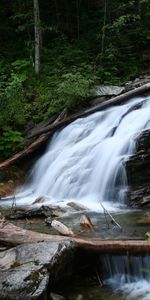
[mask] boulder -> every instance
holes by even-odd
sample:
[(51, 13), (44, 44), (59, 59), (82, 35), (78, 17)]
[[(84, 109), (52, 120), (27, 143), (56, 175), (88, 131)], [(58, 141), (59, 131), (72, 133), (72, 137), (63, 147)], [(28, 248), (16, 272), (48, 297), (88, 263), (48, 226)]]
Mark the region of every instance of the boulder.
[(58, 282), (66, 277), (70, 276), (72, 272), (72, 268), (74, 249), (74, 243), (69, 241), (63, 242), (43, 242), (31, 244), (24, 244), (5, 251), (0, 252), (0, 293), (1, 299), (12, 299), (17, 300), (22, 299), (26, 300), (35, 299), (49, 299), (49, 287), (54, 285)]
[(116, 96), (124, 92), (124, 87), (120, 86), (106, 85), (97, 85), (95, 88), (95, 92), (94, 96)]

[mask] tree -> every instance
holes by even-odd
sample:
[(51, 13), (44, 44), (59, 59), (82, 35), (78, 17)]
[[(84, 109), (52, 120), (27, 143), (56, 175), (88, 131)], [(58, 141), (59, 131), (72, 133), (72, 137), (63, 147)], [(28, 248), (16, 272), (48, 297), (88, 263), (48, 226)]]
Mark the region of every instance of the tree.
[(35, 60), (34, 64), (35, 68), (35, 73), (38, 78), (40, 71), (40, 55), (41, 39), (41, 32), (40, 17), (39, 4), (38, 0), (33, 0), (34, 10), (34, 24), (35, 40)]

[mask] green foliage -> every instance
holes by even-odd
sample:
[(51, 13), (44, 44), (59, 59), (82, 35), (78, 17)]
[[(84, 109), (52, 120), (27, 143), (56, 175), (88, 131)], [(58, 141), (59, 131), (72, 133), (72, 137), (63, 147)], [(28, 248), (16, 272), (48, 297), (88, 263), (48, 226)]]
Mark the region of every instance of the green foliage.
[(38, 90), (38, 94), (35, 100), (34, 104), (34, 108), (36, 111), (36, 115), (35, 117), (38, 121), (44, 118), (47, 118), (56, 113), (61, 113), (62, 109), (67, 108), (74, 111), (80, 108), (86, 104), (87, 98), (91, 93), (93, 84), (95, 79), (94, 75), (90, 76), (90, 73), (83, 72), (83, 68), (79, 69), (74, 68), (71, 72), (60, 75), (59, 77), (55, 76), (51, 76), (47, 78), (47, 86), (45, 82), (39, 86)]
[(93, 82), (91, 78), (87, 78), (78, 71), (75, 71), (77, 72), (63, 74), (59, 80), (56, 84), (54, 92), (54, 97), (52, 100), (51, 106), (48, 109), (47, 114), (50, 114), (52, 109), (57, 111), (58, 109), (61, 110), (61, 109), (67, 107), (65, 108), (71, 109), (80, 108), (85, 99), (90, 95), (90, 87)]
[(0, 91), (1, 89), (0, 96), (0, 107), (2, 114), (1, 112), (0, 119), (0, 124), (5, 123), (11, 122), (15, 122), (22, 123), (23, 119), (23, 106), (24, 98), (23, 83), (25, 79), (24, 75), (20, 76), (14, 73), (13, 72), (8, 80), (9, 81), (1, 82), (0, 83)]
[[(36, 79), (34, 75), (34, 36), (33, 1), (24, 2), (12, 1), (6, 1), (2, 0), (0, 4), (0, 43), (1, 47), (0, 60), (0, 125), (1, 131), (0, 144), (2, 155), (9, 155), (14, 146), (20, 142), (20, 137), (17, 132), (23, 131), (25, 124), (32, 119), (37, 122), (59, 113), (65, 108), (69, 111), (73, 112), (86, 106), (94, 83), (121, 84), (126, 80), (138, 75), (140, 71), (149, 69), (150, 60), (149, 56), (150, 34), (149, 28), (150, 12), (150, 0), (127, 0), (125, 1), (115, 0), (108, 2), (90, 0), (88, 1), (79, 1), (79, 6), (77, 9), (77, 1), (66, 1), (62, 0), (58, 1), (53, 0), (40, 2), (40, 12), (42, 31), (41, 63), (40, 78)], [(7, 138), (9, 151), (6, 149)], [(19, 141), (12, 141), (16, 137)], [(11, 133), (15, 131), (15, 136)]]
[(4, 157), (8, 157), (16, 147), (18, 144), (18, 143), (22, 142), (23, 139), (21, 133), (18, 131), (14, 130), (9, 126), (4, 126), (1, 131), (0, 146), (0, 152), (2, 152)]
[(0, 76), (0, 108), (1, 112), (0, 117), (0, 125), (15, 124), (24, 124), (25, 122), (26, 113), (28, 109), (28, 104), (25, 99), (26, 95), (26, 83), (28, 79), (29, 68), (30, 64), (28, 61), (24, 60), (17, 60), (11, 64), (10, 69), (11, 70), (8, 74), (4, 73)]

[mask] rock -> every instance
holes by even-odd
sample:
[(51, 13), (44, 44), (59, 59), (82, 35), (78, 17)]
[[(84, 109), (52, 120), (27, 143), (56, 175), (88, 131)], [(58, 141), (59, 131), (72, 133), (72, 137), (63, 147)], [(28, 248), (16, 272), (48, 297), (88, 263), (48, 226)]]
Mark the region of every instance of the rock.
[(85, 206), (79, 203), (75, 202), (69, 202), (66, 204), (75, 210), (77, 211), (81, 211), (88, 210), (86, 211), (90, 210)]
[(51, 225), (52, 221), (52, 217), (47, 217), (49, 218), (45, 219), (45, 223), (48, 225)]
[(95, 86), (95, 96), (116, 96), (124, 92), (124, 87), (117, 86), (105, 85), (107, 86), (103, 85), (99, 85)]
[(49, 218), (45, 220), (46, 223), (50, 223), (51, 218), (58, 217), (62, 217), (67, 211), (67, 209), (45, 205), (42, 205), (42, 206), (38, 208), (24, 209), (20, 208), (13, 210), (10, 211), (9, 214), (5, 214), (6, 218), (10, 220), (16, 220), (36, 218)]
[(130, 185), (130, 188), (128, 192), (128, 196), (130, 200), (130, 205), (135, 208), (139, 208), (150, 207), (150, 184), (149, 182), (146, 184), (141, 184), (131, 187)]
[(66, 241), (61, 243), (55, 242), (44, 242), (29, 244), (20, 245), (11, 249), (1, 252), (0, 253), (0, 293), (1, 299), (9, 299), (18, 300), (22, 299), (26, 300), (37, 299), (49, 299), (48, 294), (48, 286), (50, 281), (51, 287), (64, 278), (70, 276), (72, 270), (72, 266), (74, 250), (74, 245), (71, 241)]
[(76, 299), (77, 300), (84, 300), (84, 296), (81, 294), (79, 294)]
[(130, 157), (129, 158), (125, 163), (127, 174), (129, 188), (128, 192), (129, 204), (133, 207), (149, 207), (150, 205), (150, 130), (147, 129), (142, 132), (137, 138), (137, 150), (135, 154)]
[(9, 219), (27, 219), (25, 218), (29, 219), (34, 217), (34, 218), (38, 217), (39, 219), (39, 217), (44, 218), (52, 215), (52, 211), (51, 207), (44, 205), (43, 204), (40, 208), (36, 208), (25, 210), (20, 210), (20, 211), (18, 210), (17, 212), (10, 215), (6, 215), (6, 218)]
[(132, 81), (128, 81), (125, 85), (124, 92), (128, 92), (130, 90), (137, 88), (150, 82), (150, 75), (146, 74), (145, 76), (144, 74), (136, 78)]
[(37, 197), (33, 202), (32, 205), (39, 203), (41, 203), (45, 201), (46, 197), (47, 196), (41, 196)]
[(137, 224), (142, 225), (149, 225), (150, 223), (150, 216), (145, 216), (143, 217), (137, 221)]
[(148, 232), (145, 233), (145, 238), (146, 240), (150, 240), (150, 233)]
[(66, 298), (61, 295), (56, 294), (54, 293), (50, 293), (50, 300), (66, 300)]

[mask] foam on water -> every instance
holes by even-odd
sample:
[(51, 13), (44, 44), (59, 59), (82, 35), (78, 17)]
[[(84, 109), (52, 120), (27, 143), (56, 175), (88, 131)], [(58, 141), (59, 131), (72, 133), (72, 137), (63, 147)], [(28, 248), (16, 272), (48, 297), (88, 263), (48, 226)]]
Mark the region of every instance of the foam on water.
[(150, 300), (150, 256), (127, 256), (129, 255), (122, 256), (108, 255), (104, 255), (101, 259), (101, 266), (103, 267), (103, 271), (106, 277), (104, 283), (109, 285), (113, 288), (115, 292), (122, 292), (127, 300)]
[[(102, 202), (105, 208), (110, 211), (115, 211), (124, 208), (126, 194), (127, 184), (126, 172), (124, 166), (124, 161), (135, 152), (136, 146), (136, 138), (143, 129), (150, 128), (150, 97), (143, 98), (135, 98), (123, 105), (112, 107), (106, 110), (95, 113), (85, 118), (81, 118), (72, 123), (62, 130), (55, 133), (49, 144), (46, 152), (36, 163), (26, 184), (17, 190), (15, 198), (17, 205), (32, 205), (36, 198), (40, 196), (45, 196), (44, 204), (51, 204), (63, 206), (70, 201), (74, 201), (84, 205), (92, 210), (99, 211), (103, 210), (99, 203)], [(103, 259), (103, 265), (106, 270), (107, 277), (104, 282), (111, 285), (116, 292), (121, 291), (125, 295), (125, 299), (142, 300), (150, 300), (150, 257), (132, 257), (129, 260), (129, 256), (119, 257), (111, 257), (105, 256)], [(1, 202), (1, 204), (13, 205), (9, 197), (7, 201)], [(36, 204), (37, 206), (42, 204)]]
[[(130, 155), (134, 153), (135, 149), (137, 135), (145, 128), (150, 128), (150, 97), (144, 98), (135, 98), (123, 105), (112, 107), (106, 110), (95, 113), (85, 118), (81, 118), (72, 123), (65, 128), (55, 133), (49, 144), (46, 152), (36, 163), (31, 173), (29, 182), (17, 190), (16, 195), (16, 201), (17, 205), (31, 205), (38, 196), (45, 196), (45, 204), (53, 204), (66, 205), (67, 202), (74, 201), (79, 202), (94, 210), (102, 210), (98, 202), (103, 202), (105, 208), (112, 211), (117, 210), (124, 204), (127, 185), (127, 181), (126, 174), (123, 162)], [(13, 202), (8, 200), (7, 205)]]

